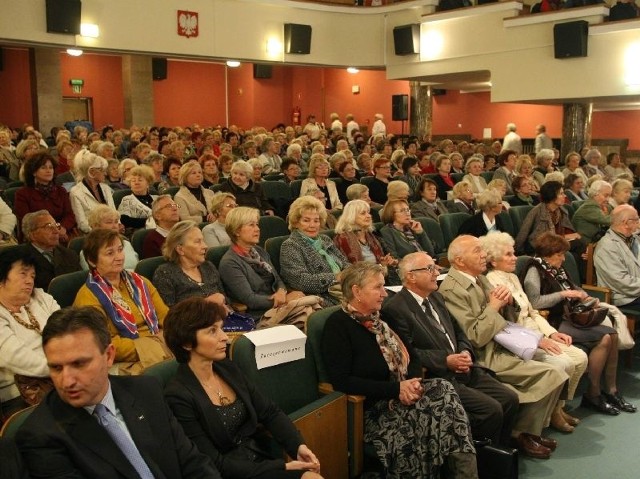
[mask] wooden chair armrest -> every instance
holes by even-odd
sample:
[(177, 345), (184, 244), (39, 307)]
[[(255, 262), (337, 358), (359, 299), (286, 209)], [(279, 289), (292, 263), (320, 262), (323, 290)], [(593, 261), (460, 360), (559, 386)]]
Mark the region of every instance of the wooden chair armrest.
[(583, 284), (582, 287), (586, 292), (592, 292), (596, 294), (592, 296), (594, 296), (604, 300), (604, 302), (611, 303), (611, 291), (609, 288), (591, 285), (587, 284)]

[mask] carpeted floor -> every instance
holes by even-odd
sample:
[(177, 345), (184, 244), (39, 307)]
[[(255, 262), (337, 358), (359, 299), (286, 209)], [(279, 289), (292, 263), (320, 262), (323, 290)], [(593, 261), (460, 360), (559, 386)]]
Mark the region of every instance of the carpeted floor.
[[(558, 440), (559, 444), (551, 459), (547, 460), (520, 458), (520, 479), (542, 478), (583, 479), (631, 479), (640, 478), (640, 449), (637, 442), (640, 437), (640, 411), (634, 414), (624, 413), (614, 417), (603, 415), (591, 410), (579, 407), (581, 395), (587, 385), (584, 376), (575, 399), (568, 403), (567, 410), (573, 415), (580, 418), (581, 422), (571, 434), (565, 434), (549, 429), (545, 430), (545, 434)], [(635, 345), (633, 363), (630, 368), (624, 365), (622, 358), (618, 370), (618, 387), (625, 398), (640, 408), (640, 346)]]

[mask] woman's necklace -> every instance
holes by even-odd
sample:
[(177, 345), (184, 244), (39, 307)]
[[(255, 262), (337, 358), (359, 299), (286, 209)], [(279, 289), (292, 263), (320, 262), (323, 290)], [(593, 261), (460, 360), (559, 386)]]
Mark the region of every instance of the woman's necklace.
[(220, 384), (215, 375), (211, 375), (217, 385), (212, 385), (207, 382), (200, 380), (201, 384), (207, 389), (213, 391), (217, 396), (221, 406), (226, 406), (231, 404), (231, 399), (224, 395), (221, 389)]
[(18, 308), (18, 311), (13, 310), (7, 306), (2, 302), (0, 302), (0, 305), (6, 309), (19, 324), (28, 329), (35, 331), (39, 334), (42, 335), (40, 324), (26, 304), (24, 306), (26, 312), (28, 317), (28, 323), (23, 320), (20, 316), (20, 308)]

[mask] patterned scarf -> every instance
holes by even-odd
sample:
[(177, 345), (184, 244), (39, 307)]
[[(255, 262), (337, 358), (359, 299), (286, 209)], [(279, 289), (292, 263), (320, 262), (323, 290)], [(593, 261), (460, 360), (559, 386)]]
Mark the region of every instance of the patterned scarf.
[(358, 312), (354, 307), (347, 303), (343, 303), (342, 308), (344, 312), (376, 337), (376, 341), (391, 373), (394, 375), (396, 380), (400, 382), (406, 379), (409, 361), (409, 354), (405, 346), (397, 335), (385, 322), (380, 319), (379, 310), (369, 315), (364, 315)]
[(555, 268), (542, 258), (534, 255), (533, 260), (539, 264), (546, 274), (559, 283), (564, 290), (573, 289), (567, 273), (562, 267), (558, 268)]
[[(118, 290), (99, 274), (97, 270), (93, 270), (88, 276), (86, 284), (89, 289), (97, 298), (107, 314), (114, 324), (121, 336), (131, 339), (139, 338), (138, 330), (134, 316), (129, 306)], [(140, 275), (123, 270), (120, 274), (120, 280), (124, 283), (131, 298), (142, 315), (144, 320), (152, 334), (156, 335), (159, 331), (158, 321), (148, 288)]]
[(406, 241), (413, 245), (416, 252), (424, 251), (416, 239), (412, 230), (407, 226), (403, 228), (398, 228), (393, 222), (390, 226), (400, 232), (403, 236)]
[(45, 185), (36, 182), (34, 186), (35, 189), (43, 194), (44, 196), (49, 197), (54, 189), (55, 189), (55, 185), (53, 181)]

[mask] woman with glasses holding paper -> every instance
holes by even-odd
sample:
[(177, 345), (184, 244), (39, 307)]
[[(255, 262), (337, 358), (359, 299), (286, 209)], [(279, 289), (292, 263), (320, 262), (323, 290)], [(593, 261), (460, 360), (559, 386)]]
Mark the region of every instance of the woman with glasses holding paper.
[(392, 257), (399, 259), (410, 253), (420, 251), (425, 251), (432, 257), (436, 254), (434, 245), (431, 241), (422, 227), (420, 222), (412, 219), (409, 204), (404, 200), (391, 200), (386, 203), (381, 211), (380, 217), (384, 225), (381, 229), (380, 233), (383, 239), (383, 243)]

